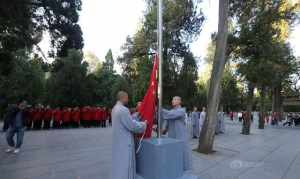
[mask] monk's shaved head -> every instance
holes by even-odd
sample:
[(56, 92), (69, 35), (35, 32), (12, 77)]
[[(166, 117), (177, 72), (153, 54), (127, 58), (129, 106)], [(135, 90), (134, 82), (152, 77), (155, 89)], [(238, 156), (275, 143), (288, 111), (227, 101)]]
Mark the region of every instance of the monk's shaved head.
[(123, 103), (124, 105), (128, 103), (128, 93), (124, 91), (119, 91), (117, 94), (117, 100)]
[(119, 91), (117, 94), (117, 100), (120, 100), (124, 97), (129, 95), (124, 91)]

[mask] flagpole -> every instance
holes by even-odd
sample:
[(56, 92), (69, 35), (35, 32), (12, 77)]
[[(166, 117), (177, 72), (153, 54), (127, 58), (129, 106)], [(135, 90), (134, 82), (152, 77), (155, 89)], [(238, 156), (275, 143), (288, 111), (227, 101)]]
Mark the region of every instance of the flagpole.
[(162, 111), (162, 102), (163, 96), (162, 79), (162, 66), (163, 62), (162, 53), (162, 42), (163, 30), (162, 23), (163, 25), (162, 12), (162, 0), (158, 0), (157, 20), (157, 34), (158, 48), (159, 66), (159, 76), (158, 95), (159, 104), (158, 109), (158, 138), (161, 138), (161, 121), (162, 115), (161, 117)]

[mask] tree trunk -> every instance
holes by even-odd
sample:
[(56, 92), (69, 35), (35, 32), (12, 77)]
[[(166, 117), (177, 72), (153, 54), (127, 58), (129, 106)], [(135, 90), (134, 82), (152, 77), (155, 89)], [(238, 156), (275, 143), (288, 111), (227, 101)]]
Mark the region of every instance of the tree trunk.
[(213, 153), (213, 146), (215, 133), (215, 129), (217, 113), (218, 106), (220, 95), (220, 86), (221, 80), (225, 66), (226, 62), (226, 52), (228, 32), (228, 18), (229, 4), (229, 0), (219, 1), (219, 16), (218, 33), (217, 38), (215, 55), (211, 77), (208, 98), (209, 99), (208, 104), (207, 113), (203, 128), (202, 128), (199, 140), (198, 151), (202, 153)]
[(251, 83), (249, 83), (248, 86), (247, 103), (245, 119), (243, 121), (242, 132), (240, 133), (244, 135), (248, 135), (250, 134), (251, 124), (251, 115), (253, 104), (254, 88), (253, 84)]
[(281, 83), (280, 85), (274, 87), (272, 93), (273, 91), (272, 96), (272, 111), (277, 113), (279, 117), (279, 120), (282, 120), (282, 111), (283, 107), (282, 106), (283, 102), (281, 94), (282, 87)]
[(259, 124), (258, 128), (260, 129), (264, 129), (265, 123), (265, 104), (266, 88), (264, 87), (262, 87), (261, 92), (260, 108), (260, 113)]

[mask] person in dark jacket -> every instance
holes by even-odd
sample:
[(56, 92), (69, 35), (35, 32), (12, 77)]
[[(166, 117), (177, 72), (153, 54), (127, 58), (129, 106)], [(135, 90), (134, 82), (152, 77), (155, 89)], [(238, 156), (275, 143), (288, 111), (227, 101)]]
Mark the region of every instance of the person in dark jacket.
[(8, 130), (9, 126), (9, 121), (12, 117), (13, 118), (14, 113), (16, 108), (17, 108), (17, 105), (15, 104), (9, 104), (6, 109), (5, 112), (4, 116), (4, 120), (3, 129), (2, 128), (3, 132), (6, 132)]
[[(25, 114), (25, 109), (27, 105), (26, 101), (22, 101), (16, 106), (18, 107), (13, 107), (9, 112), (8, 124), (8, 129), (6, 133), (6, 137), (9, 147), (6, 151), (6, 153), (8, 153), (12, 152), (15, 154), (19, 153), (20, 149), (21, 146), (23, 142), (24, 132), (24, 127), (26, 118)], [(14, 135), (17, 135), (17, 140), (15, 143), (14, 139)]]

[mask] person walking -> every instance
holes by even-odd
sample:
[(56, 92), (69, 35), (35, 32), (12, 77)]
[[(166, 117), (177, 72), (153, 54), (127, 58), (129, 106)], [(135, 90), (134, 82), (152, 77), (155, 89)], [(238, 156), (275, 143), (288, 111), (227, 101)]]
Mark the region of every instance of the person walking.
[[(20, 149), (23, 143), (24, 133), (25, 129), (24, 128), (26, 118), (25, 114), (25, 109), (27, 105), (27, 103), (26, 101), (22, 101), (17, 105), (18, 106), (13, 108), (9, 111), (10, 115), (10, 119), (8, 119), (8, 129), (6, 133), (6, 139), (9, 146), (9, 147), (10, 148), (6, 149), (6, 153), (11, 153), (12, 151), (15, 155), (16, 154), (20, 152)], [(15, 143), (14, 139), (14, 136), (17, 135), (17, 139)]]

